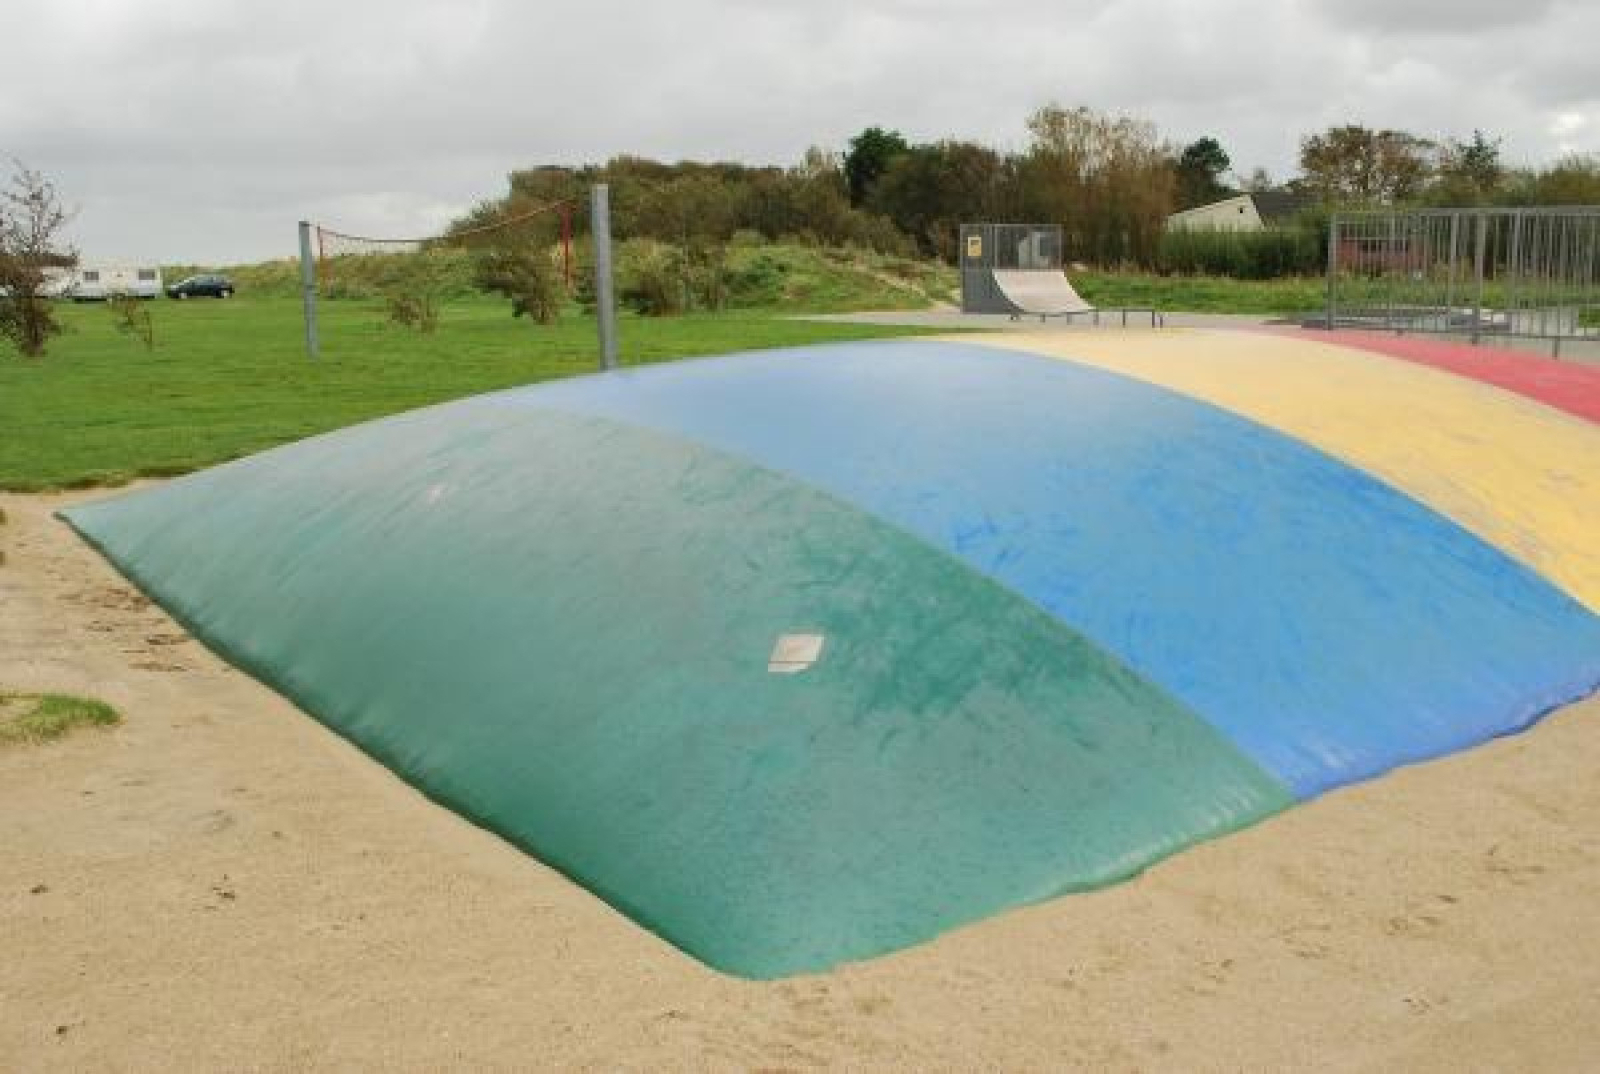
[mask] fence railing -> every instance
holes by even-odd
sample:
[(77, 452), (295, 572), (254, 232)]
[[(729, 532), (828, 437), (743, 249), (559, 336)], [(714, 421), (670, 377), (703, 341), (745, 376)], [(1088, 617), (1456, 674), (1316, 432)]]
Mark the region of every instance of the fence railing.
[(1559, 208), (1414, 210), (1335, 214), (1330, 220), (1325, 321), (1328, 326), (1376, 328), (1394, 331), (1463, 335), (1475, 342), (1498, 336), (1548, 340), (1557, 355), (1564, 340), (1600, 340), (1600, 206)]

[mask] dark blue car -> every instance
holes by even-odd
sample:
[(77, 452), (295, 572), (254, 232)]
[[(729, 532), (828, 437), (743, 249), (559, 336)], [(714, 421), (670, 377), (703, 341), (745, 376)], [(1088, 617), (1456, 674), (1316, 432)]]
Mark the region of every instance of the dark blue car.
[(181, 300), (196, 297), (230, 298), (234, 293), (235, 288), (232, 281), (227, 277), (215, 274), (202, 274), (188, 277), (165, 288), (168, 297)]

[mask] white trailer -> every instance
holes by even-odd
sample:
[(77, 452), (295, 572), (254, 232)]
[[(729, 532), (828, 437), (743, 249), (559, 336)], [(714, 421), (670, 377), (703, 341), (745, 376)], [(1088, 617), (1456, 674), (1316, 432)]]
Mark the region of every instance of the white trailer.
[(163, 293), (162, 275), (158, 266), (99, 262), (81, 262), (70, 274), (64, 285), (63, 294), (78, 301), (95, 301), (123, 295), (144, 299), (155, 299)]

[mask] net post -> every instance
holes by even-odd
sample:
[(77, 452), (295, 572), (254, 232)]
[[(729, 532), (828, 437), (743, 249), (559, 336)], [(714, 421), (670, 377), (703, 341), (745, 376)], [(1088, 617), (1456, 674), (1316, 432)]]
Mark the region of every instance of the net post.
[(591, 192), (591, 228), (595, 249), (595, 283), (601, 368), (606, 371), (617, 367), (617, 355), (608, 184), (600, 183), (593, 186)]
[(317, 322), (315, 262), (312, 257), (311, 240), (311, 223), (302, 219), (298, 224), (301, 284), (302, 288), (305, 330), (305, 344), (308, 357), (314, 360), (320, 355), (320, 345)]
[(561, 236), (564, 283), (569, 296), (573, 289), (572, 241), (572, 218), (573, 212), (572, 203), (568, 201), (561, 206)]

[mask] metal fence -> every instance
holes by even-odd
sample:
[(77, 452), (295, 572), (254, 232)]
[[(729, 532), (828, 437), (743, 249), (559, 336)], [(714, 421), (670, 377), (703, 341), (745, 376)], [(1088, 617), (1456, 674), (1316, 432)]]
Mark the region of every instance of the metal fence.
[(1062, 265), (1062, 229), (1059, 225), (982, 223), (961, 225), (962, 262), (964, 266), (1006, 270), (1031, 269), (1041, 270), (1060, 269)]
[(1600, 340), (1600, 206), (1527, 209), (1447, 209), (1338, 214), (1330, 221), (1327, 274), (1327, 306), (1322, 323), (1336, 327), (1376, 328), (1400, 332), (1441, 333), (1465, 336), (1476, 342), (1492, 336), (1547, 340), (1557, 355), (1564, 340)]

